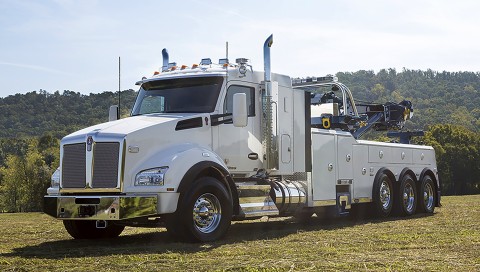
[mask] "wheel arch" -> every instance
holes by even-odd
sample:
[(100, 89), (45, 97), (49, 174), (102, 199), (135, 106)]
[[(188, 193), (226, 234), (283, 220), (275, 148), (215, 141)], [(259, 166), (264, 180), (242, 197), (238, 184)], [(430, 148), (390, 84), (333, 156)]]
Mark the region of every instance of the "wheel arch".
[(229, 193), (230, 197), (232, 201), (234, 215), (237, 215), (239, 212), (239, 208), (238, 193), (236, 189), (232, 178), (227, 170), (219, 164), (212, 161), (203, 161), (195, 164), (187, 171), (183, 177), (177, 190), (180, 195), (181, 199), (188, 191), (195, 182), (197, 180), (202, 177), (211, 177), (216, 179), (220, 181), (225, 187)]
[(398, 181), (400, 181), (402, 180), (404, 176), (408, 175), (412, 178), (416, 185), (419, 181), (421, 181), (421, 179), (417, 180), (416, 176), (414, 172), (414, 171), (407, 167), (401, 171), (401, 172), (399, 176)]
[(395, 184), (397, 180), (395, 179), (395, 175), (388, 168), (384, 167), (381, 167), (377, 172), (374, 179), (374, 182), (380, 178), (380, 175), (384, 173), (385, 174), (390, 178), (393, 184)]

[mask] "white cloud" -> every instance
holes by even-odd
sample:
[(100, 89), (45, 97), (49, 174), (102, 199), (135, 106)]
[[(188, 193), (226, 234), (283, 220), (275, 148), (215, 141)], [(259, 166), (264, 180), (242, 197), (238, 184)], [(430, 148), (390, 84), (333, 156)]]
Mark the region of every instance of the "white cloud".
[(0, 66), (8, 66), (25, 69), (30, 70), (39, 71), (53, 74), (64, 75), (72, 75), (71, 73), (67, 73), (67, 72), (49, 68), (48, 67), (36, 65), (28, 64), (15, 63), (5, 62), (0, 61)]

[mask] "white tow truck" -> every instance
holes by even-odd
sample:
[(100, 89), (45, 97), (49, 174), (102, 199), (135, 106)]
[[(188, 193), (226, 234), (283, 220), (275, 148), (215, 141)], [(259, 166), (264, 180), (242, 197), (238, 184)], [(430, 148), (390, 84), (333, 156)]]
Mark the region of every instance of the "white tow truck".
[(138, 82), (140, 89), (130, 117), (118, 120), (114, 113), (109, 122), (82, 129), (62, 138), (60, 153), (60, 166), (52, 177), (52, 184), (45, 197), (44, 212), (62, 221), (68, 233), (76, 239), (93, 239), (119, 236), (125, 226), (166, 226), (168, 232), (179, 240), (207, 242), (220, 239), (227, 231), (232, 221), (280, 216), (294, 216), (304, 220), (326, 209), (334, 210), (340, 215), (349, 213), (355, 206), (368, 202), (376, 216), (409, 215), (417, 213), (432, 213), (440, 204), (440, 187), (433, 147), (409, 144), (409, 138), (419, 133), (397, 132), (403, 143), (385, 143), (357, 139), (368, 129), (385, 130), (400, 129), (413, 112), (410, 101), (380, 105), (356, 105), (348, 88), (332, 76), (295, 79), (270, 72), (270, 50), (273, 40), (271, 35), (264, 44), (264, 71), (254, 71), (247, 59), (240, 58), (234, 63), (222, 58), (217, 65), (205, 58), (197, 65), (180, 67), (170, 62), (168, 52), (164, 48), (162, 71)]

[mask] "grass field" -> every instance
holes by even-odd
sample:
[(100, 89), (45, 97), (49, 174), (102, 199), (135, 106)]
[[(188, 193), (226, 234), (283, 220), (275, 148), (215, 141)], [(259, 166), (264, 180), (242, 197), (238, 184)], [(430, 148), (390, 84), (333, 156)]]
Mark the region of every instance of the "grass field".
[(71, 239), (64, 229), (61, 222), (40, 213), (16, 214), (0, 214), (0, 271), (152, 271), (156, 270), (183, 271), (329, 271), (333, 270), (352, 271), (480, 271), (480, 196), (442, 197), (443, 207), (436, 209), (435, 214), (430, 216), (418, 215), (408, 218), (391, 218), (383, 220), (369, 219), (324, 219), (314, 218), (307, 224), (297, 223), (290, 218), (265, 219), (233, 223), (223, 241), (206, 244), (189, 244), (173, 242), (163, 228), (155, 229), (127, 228), (118, 239), (89, 241)]

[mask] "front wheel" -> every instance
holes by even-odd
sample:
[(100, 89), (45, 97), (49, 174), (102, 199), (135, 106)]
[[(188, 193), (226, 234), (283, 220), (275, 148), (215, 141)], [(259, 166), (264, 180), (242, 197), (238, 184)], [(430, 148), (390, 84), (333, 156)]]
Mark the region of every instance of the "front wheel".
[(197, 180), (186, 194), (180, 198), (177, 210), (174, 214), (167, 216), (166, 221), (167, 231), (176, 238), (182, 240), (198, 242), (209, 242), (219, 239), (224, 235), (230, 226), (233, 209), (232, 201), (226, 188), (217, 179), (210, 177), (204, 177)]
[(111, 222), (107, 221), (105, 228), (96, 228), (96, 221), (92, 220), (64, 220), (63, 222), (64, 226), (67, 231), (73, 238), (78, 239), (90, 239), (113, 238), (118, 237), (123, 231), (126, 226), (116, 225)]

